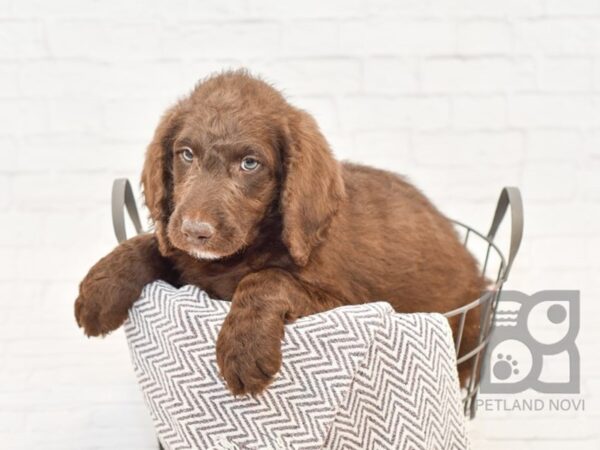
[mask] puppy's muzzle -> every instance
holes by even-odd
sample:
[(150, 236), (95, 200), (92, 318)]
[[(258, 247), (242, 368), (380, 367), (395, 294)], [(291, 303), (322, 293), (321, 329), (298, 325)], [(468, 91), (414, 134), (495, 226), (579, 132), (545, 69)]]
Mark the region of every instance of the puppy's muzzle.
[(207, 243), (214, 234), (215, 230), (213, 226), (209, 223), (197, 220), (187, 219), (187, 218), (183, 220), (181, 230), (184, 235), (189, 243), (194, 244), (202, 244)]

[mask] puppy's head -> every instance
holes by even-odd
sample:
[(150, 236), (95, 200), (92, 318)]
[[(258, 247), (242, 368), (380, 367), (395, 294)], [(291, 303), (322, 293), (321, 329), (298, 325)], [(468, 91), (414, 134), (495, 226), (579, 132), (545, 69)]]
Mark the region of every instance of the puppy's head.
[(268, 213), (281, 217), (282, 238), (296, 264), (305, 266), (312, 251), (324, 238), (326, 230), (344, 195), (344, 188), (338, 164), (332, 156), (327, 143), (312, 117), (288, 104), (280, 93), (267, 84), (241, 71), (220, 74), (200, 83), (191, 94), (165, 113), (148, 148), (142, 178), (145, 197), (163, 254), (168, 254), (175, 248), (203, 260), (221, 259), (243, 250), (257, 238), (261, 223)]

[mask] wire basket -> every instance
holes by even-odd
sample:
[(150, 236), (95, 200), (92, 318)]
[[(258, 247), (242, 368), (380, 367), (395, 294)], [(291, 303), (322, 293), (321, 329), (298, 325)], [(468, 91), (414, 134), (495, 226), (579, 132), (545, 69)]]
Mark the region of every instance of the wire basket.
[[(481, 256), (481, 275), (490, 282), (487, 290), (477, 299), (461, 307), (444, 314), (449, 320), (458, 318), (458, 327), (454, 334), (454, 339), (458, 364), (471, 362), (471, 372), (465, 390), (463, 401), (464, 413), (471, 418), (475, 417), (477, 406), (476, 402), (481, 374), (485, 369), (487, 345), (492, 331), (498, 302), (504, 282), (506, 282), (521, 242), (523, 230), (523, 210), (522, 201), (519, 189), (515, 187), (505, 187), (501, 192), (489, 233), (485, 235), (459, 221), (453, 221), (458, 231), (463, 237), (463, 243), (476, 257)], [(459, 357), (465, 324), (467, 315), (479, 313), (480, 317), (480, 328), (476, 346)], [(507, 259), (494, 241), (498, 228), (502, 221), (509, 206), (511, 210), (511, 222), (509, 254)], [(475, 246), (479, 247), (479, 252), (473, 251)], [(491, 263), (495, 258), (496, 264)]]
[[(444, 314), (450, 321), (458, 319), (458, 325), (454, 338), (458, 365), (473, 359), (471, 372), (463, 401), (465, 415), (474, 418), (476, 411), (476, 399), (479, 388), (480, 375), (485, 365), (485, 353), (492, 329), (498, 301), (503, 284), (507, 279), (520, 245), (523, 229), (523, 210), (520, 192), (516, 187), (505, 187), (501, 192), (489, 233), (485, 235), (458, 221), (453, 221), (464, 240), (464, 245), (477, 257), (479, 252), (474, 251), (474, 244), (479, 244), (481, 257), (481, 273), (490, 283), (489, 288), (477, 299), (473, 300), (461, 307)], [(131, 185), (127, 179), (116, 179), (113, 184), (112, 193), (112, 215), (114, 231), (118, 241), (121, 242), (127, 238), (125, 214), (125, 208), (137, 234), (143, 231)], [(459, 357), (467, 314), (480, 313), (480, 328), (476, 346)], [(498, 228), (502, 221), (509, 206), (511, 210), (511, 225), (509, 255), (507, 259), (494, 241)], [(491, 264), (495, 258), (497, 264)]]

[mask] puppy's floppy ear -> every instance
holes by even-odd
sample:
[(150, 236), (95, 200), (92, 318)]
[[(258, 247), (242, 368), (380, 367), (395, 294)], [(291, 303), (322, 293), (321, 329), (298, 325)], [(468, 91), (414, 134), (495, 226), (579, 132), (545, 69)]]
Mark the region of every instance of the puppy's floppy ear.
[(339, 163), (334, 159), (328, 144), (315, 121), (308, 113), (293, 108), (287, 119), (284, 135), (283, 151), (284, 175), (280, 206), (283, 218), (283, 229), (282, 238), (296, 264), (302, 266), (306, 265), (313, 249), (323, 241), (331, 221), (338, 209), (341, 201), (345, 195), (345, 191)]
[(176, 128), (176, 120), (179, 108), (175, 106), (167, 111), (163, 116), (147, 149), (142, 175), (142, 183), (146, 206), (148, 207), (158, 240), (161, 253), (166, 255), (171, 247), (168, 240), (167, 233), (168, 222), (172, 211), (172, 190), (173, 186), (172, 173), (172, 159), (171, 148)]

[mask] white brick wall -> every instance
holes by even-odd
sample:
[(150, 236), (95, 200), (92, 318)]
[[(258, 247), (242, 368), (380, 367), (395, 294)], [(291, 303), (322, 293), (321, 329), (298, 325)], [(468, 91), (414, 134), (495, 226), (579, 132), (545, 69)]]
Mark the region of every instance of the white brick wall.
[(517, 184), (523, 188), (527, 217), (525, 241), (509, 286), (529, 292), (555, 287), (582, 290), (582, 326), (579, 342), (586, 413), (482, 414), (471, 425), (476, 448), (499, 449), (598, 448), (600, 441), (600, 365), (598, 355), (600, 219), (600, 0), (335, 0), (331, 1), (231, 0), (186, 1), (0, 0), (0, 293), (0, 448), (101, 449), (154, 449), (153, 430), (133, 376), (122, 331), (102, 340), (86, 340), (75, 326), (72, 309), (78, 283), (90, 265), (114, 246), (108, 207), (111, 180), (118, 175), (138, 179), (144, 148), (163, 109), (213, 70), (244, 65), (282, 87), (293, 102), (316, 115), (338, 156), (393, 169), (409, 176), (449, 214), (485, 230), (501, 185)]

